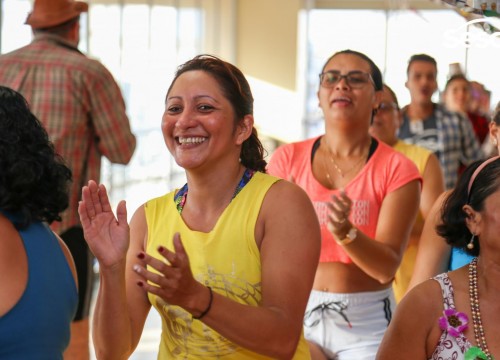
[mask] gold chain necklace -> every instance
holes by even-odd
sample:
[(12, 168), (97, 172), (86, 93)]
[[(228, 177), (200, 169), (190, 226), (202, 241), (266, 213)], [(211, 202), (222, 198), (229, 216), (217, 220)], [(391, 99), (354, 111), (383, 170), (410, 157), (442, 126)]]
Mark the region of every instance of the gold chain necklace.
[[(342, 170), (335, 161), (327, 140), (325, 136), (325, 143), (328, 150), (329, 159), (332, 165), (336, 171), (341, 177), (342, 179), (348, 174), (358, 167), (367, 157), (369, 152), (370, 147), (369, 145), (367, 149), (361, 156), (350, 168), (345, 171)], [(327, 167), (325, 163), (326, 176), (332, 186), (333, 186), (331, 177), (328, 170), (328, 165)], [(371, 142), (371, 137), (370, 139), (370, 144)]]
[(334, 188), (336, 187), (333, 181), (333, 180), (330, 175), (329, 172), (328, 166), (326, 160), (326, 156), (323, 156), (323, 163), (324, 169), (326, 176), (327, 179), (330, 184), (331, 187)]
[(492, 360), (492, 357), (490, 353), (487, 345), (479, 307), (478, 285), (477, 264), (478, 259), (474, 258), (472, 262), (469, 265), (469, 293), (471, 309), (473, 324), (475, 339), (478, 347), (483, 351), (486, 356), (488, 360)]

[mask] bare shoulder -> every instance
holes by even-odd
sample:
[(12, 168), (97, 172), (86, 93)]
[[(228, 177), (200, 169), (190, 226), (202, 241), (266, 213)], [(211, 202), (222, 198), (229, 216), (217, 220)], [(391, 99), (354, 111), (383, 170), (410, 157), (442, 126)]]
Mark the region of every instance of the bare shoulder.
[[(295, 227), (304, 224), (307, 226), (315, 226), (319, 230), (319, 224), (317, 216), (310, 198), (302, 188), (295, 184), (286, 180), (279, 180), (271, 186), (266, 196), (262, 205), (261, 214), (263, 220), (270, 219), (275, 222), (288, 222), (288, 228), (292, 223)], [(276, 216), (278, 214), (281, 216)]]
[[(266, 200), (270, 199), (274, 205), (281, 206), (287, 204), (292, 207), (296, 205), (297, 206), (304, 203), (312, 205), (311, 201), (305, 191), (299, 186), (292, 182), (285, 180), (279, 180), (271, 186), (266, 196)], [(298, 204), (292, 204), (292, 202), (298, 202)]]
[(446, 200), (449, 196), (451, 194), (452, 190), (446, 190), (445, 192), (441, 193), (439, 197), (436, 200), (434, 207), (439, 207), (439, 208), (444, 204)]
[[(438, 319), (442, 312), (442, 297), (439, 284), (434, 280), (428, 280), (415, 287), (408, 293), (403, 298), (396, 308), (394, 316), (385, 334), (377, 355), (377, 360), (393, 359), (400, 358), (400, 354), (404, 353), (409, 355), (404, 359), (427, 359), (434, 350), (440, 335), (440, 331), (438, 326)], [(407, 353), (408, 349), (412, 349), (411, 353)]]
[[(279, 180), (271, 186), (264, 199), (259, 216), (259, 220), (256, 230), (256, 235), (257, 239), (262, 239), (266, 237), (281, 241), (289, 245), (296, 242), (297, 247), (303, 246), (303, 244), (317, 244), (319, 250), (320, 238), (320, 228), (318, 219), (312, 203), (305, 191), (297, 185), (285, 180)], [(309, 239), (309, 242), (304, 242), (303, 239)]]
[(423, 173), (424, 187), (427, 183), (431, 184), (426, 187), (432, 187), (433, 192), (438, 194), (442, 194), (445, 190), (444, 176), (442, 168), (438, 158), (435, 154), (431, 153), (428, 159)]
[(431, 169), (437, 168), (435, 167), (437, 166), (440, 170), (441, 168), (440, 163), (438, 158), (435, 154), (431, 152), (428, 157), (425, 168), (426, 170), (430, 168)]
[(434, 320), (435, 316), (441, 313), (443, 308), (442, 301), (442, 293), (439, 283), (433, 279), (429, 279), (412, 288), (402, 299), (401, 302), (397, 305), (395, 313), (395, 321), (402, 321), (405, 323), (415, 321), (420, 324), (419, 328), (430, 327)]
[(130, 223), (131, 226), (139, 226), (146, 223), (145, 204), (142, 204), (137, 208), (132, 216)]
[(438, 312), (442, 307), (442, 302), (438, 300), (442, 299), (441, 287), (437, 281), (433, 279), (429, 279), (416, 286), (409, 292), (405, 295), (398, 307), (398, 309), (401, 304), (401, 307), (411, 307), (416, 306), (424, 312), (426, 312), (434, 309), (438, 309)]
[(143, 251), (146, 247), (147, 238), (148, 230), (146, 216), (145, 203), (137, 208), (132, 217), (130, 221), (130, 235), (131, 243), (130, 248), (136, 251)]
[(425, 340), (426, 346), (430, 344), (435, 345), (439, 339), (440, 333), (439, 327), (437, 326), (439, 317), (442, 316), (443, 306), (443, 297), (440, 284), (435, 279), (429, 279), (416, 286), (403, 297), (396, 310), (395, 317), (400, 316), (404, 319), (407, 325), (414, 324), (418, 324), (423, 331), (422, 335)]

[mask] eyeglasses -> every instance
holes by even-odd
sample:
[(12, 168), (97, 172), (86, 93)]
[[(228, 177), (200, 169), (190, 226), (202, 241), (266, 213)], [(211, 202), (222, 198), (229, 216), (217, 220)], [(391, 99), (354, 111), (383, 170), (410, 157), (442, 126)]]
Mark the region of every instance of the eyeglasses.
[(367, 84), (371, 82), (375, 86), (374, 82), (372, 78), (371, 74), (360, 71), (352, 71), (344, 75), (341, 75), (340, 72), (331, 70), (319, 74), (320, 80), (320, 85), (325, 88), (331, 88), (335, 86), (343, 77), (349, 87), (356, 89), (361, 88)]
[(392, 102), (381, 102), (378, 107), (377, 110), (378, 113), (384, 112), (388, 112), (392, 110), (398, 110), (399, 108), (399, 107), (396, 103)]

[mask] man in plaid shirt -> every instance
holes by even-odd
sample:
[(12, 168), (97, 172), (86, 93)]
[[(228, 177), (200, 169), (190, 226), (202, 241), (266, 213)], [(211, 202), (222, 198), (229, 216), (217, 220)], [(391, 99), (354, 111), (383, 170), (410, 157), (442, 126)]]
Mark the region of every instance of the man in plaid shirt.
[(72, 328), (72, 337), (68, 354), (77, 353), (79, 358), (89, 358), (88, 319), (92, 285), (92, 256), (84, 239), (77, 211), (82, 186), (87, 184), (89, 179), (100, 180), (101, 157), (105, 156), (113, 163), (126, 164), (130, 161), (136, 145), (125, 110), (125, 104), (119, 88), (109, 71), (99, 62), (88, 58), (77, 49), (79, 41), (79, 14), (88, 10), (88, 3), (71, 0), (35, 0), (33, 12), (29, 14), (26, 23), (32, 27), (34, 38), (30, 44), (13, 52), (0, 56), (0, 84), (20, 92), (28, 100), (31, 110), (43, 123), (56, 150), (65, 160), (73, 174), (69, 206), (62, 216), (62, 221), (51, 225), (67, 244), (73, 256), (77, 268), (79, 287), (79, 305)]
[(431, 99), (433, 94), (437, 89), (437, 64), (434, 58), (425, 54), (418, 54), (411, 57), (408, 64), (406, 86), (410, 92), (412, 102), (403, 109), (403, 121), (398, 133), (398, 137), (409, 143), (424, 147), (435, 153), (440, 161), (445, 181), (446, 189), (454, 188), (458, 177), (460, 164), (467, 165), (483, 156), (470, 121), (458, 113), (450, 112), (441, 105), (433, 103)]

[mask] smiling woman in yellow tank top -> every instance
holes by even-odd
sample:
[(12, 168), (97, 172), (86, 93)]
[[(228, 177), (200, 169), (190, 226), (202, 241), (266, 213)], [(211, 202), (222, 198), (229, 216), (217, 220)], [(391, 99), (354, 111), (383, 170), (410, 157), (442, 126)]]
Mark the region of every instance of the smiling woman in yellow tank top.
[(162, 333), (158, 359), (310, 359), (308, 347), (302, 333), (302, 319), (318, 262), (320, 238), (318, 221), (307, 195), (296, 185), (265, 174), (266, 163), (263, 159), (263, 149), (253, 125), (253, 98), (247, 81), (236, 67), (215, 57), (203, 55), (194, 58), (180, 67), (167, 93), (162, 129), (166, 145), (177, 163), (186, 170), (187, 183), (182, 188), (147, 202), (136, 211), (128, 228), (125, 203), (118, 204), (116, 217), (112, 213), (104, 186), (91, 182), (83, 190), (83, 199), (79, 210), (87, 241), (100, 263), (101, 283), (94, 318), (94, 342), (99, 358), (127, 358), (132, 353), (140, 338), (148, 312), (153, 304), (162, 318)]

